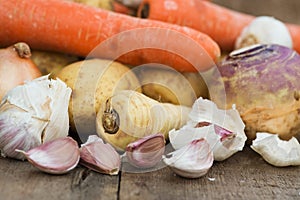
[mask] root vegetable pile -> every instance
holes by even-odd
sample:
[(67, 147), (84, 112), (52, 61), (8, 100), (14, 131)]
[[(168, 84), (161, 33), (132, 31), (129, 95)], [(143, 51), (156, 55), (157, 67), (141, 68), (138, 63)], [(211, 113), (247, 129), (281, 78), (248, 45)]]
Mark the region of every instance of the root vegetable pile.
[[(58, 174), (67, 173), (79, 164), (97, 172), (116, 176), (126, 160), (133, 167), (145, 170), (152, 169), (164, 163), (179, 175), (188, 178), (198, 178), (204, 176), (212, 166), (214, 161), (223, 161), (238, 151), (242, 151), (247, 139), (254, 143), (251, 147), (271, 164), (277, 166), (300, 165), (299, 155), (289, 153), (299, 151), (300, 145), (295, 137), (300, 133), (300, 80), (300, 25), (279, 22), (281, 33), (280, 38), (289, 45), (284, 46), (280, 43), (273, 44), (279, 36), (278, 31), (260, 31), (262, 24), (256, 25), (255, 16), (242, 13), (219, 6), (210, 1), (198, 0), (68, 0), (20, 0), (16, 1), (0, 0), (0, 100), (0, 150), (1, 155), (19, 159), (26, 159), (43, 172)], [(175, 151), (166, 153), (165, 145), (170, 143)], [(245, 38), (247, 42), (235, 47), (240, 49), (233, 51), (235, 45)], [(254, 25), (256, 38), (250, 34)], [(284, 154), (278, 153), (280, 148), (284, 148)], [(56, 99), (61, 99), (60, 104), (54, 104)], [(289, 157), (289, 161), (284, 161), (285, 154)]]

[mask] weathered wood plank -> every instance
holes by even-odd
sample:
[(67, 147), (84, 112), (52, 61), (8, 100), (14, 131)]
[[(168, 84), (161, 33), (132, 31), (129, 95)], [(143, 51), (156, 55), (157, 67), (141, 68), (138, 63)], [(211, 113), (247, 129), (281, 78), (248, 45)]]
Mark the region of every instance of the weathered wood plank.
[(83, 167), (79, 166), (68, 174), (64, 175), (51, 175), (41, 172), (29, 163), (6, 158), (0, 158), (0, 198), (17, 200), (31, 199), (48, 200), (65, 200), (70, 199), (74, 200), (83, 199), (87, 199), (91, 200), (95, 199), (117, 199), (119, 176), (112, 176), (104, 175), (90, 171)]
[(148, 173), (140, 174), (136, 174), (123, 172), (120, 185), (120, 200), (161, 199), (165, 200), (172, 199), (254, 199), (300, 199), (300, 180), (299, 175), (300, 171), (300, 167), (294, 167), (280, 168), (274, 167), (266, 163), (261, 157), (247, 146), (244, 151), (236, 154), (227, 160), (222, 162), (215, 162), (207, 175), (199, 179), (185, 179), (175, 175), (169, 168), (164, 168), (160, 170)]

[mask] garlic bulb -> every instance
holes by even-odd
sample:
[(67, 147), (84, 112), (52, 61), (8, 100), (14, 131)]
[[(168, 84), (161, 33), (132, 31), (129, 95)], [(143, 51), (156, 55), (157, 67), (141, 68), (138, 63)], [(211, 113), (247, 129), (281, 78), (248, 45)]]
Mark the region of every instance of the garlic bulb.
[(243, 148), (247, 139), (244, 130), (245, 126), (238, 112), (234, 107), (229, 110), (224, 110), (218, 109), (216, 105), (212, 101), (199, 98), (195, 102), (189, 116), (190, 118), (186, 125), (178, 130), (170, 130), (169, 135), (170, 143), (174, 149), (178, 149), (182, 147), (195, 139), (204, 138), (206, 139), (213, 151), (214, 155), (214, 159), (217, 161), (221, 161), (226, 159), (238, 151), (241, 151)]
[(160, 162), (165, 151), (165, 139), (163, 134), (158, 133), (141, 138), (134, 142), (127, 145), (126, 150), (126, 155), (129, 163), (134, 166), (136, 167), (145, 168), (149, 168), (153, 167), (158, 163)]
[(244, 47), (249, 46), (256, 44), (277, 44), (285, 46), (291, 48), (293, 47), (292, 39), (287, 27), (286, 28), (285, 24), (278, 20), (272, 17), (266, 16), (259, 16), (261, 17), (256, 17), (249, 25), (245, 27), (240, 35), (237, 39), (235, 45), (235, 49), (239, 49)]
[(174, 151), (163, 157), (163, 162), (167, 165), (177, 174), (183, 177), (188, 178), (198, 178), (205, 175), (211, 167), (213, 163), (213, 154), (210, 148), (210, 146), (205, 139), (201, 139), (193, 140), (193, 141), (184, 146), (179, 149)]
[(289, 140), (288, 141), (282, 140), (277, 136), (279, 135), (268, 133), (258, 133), (256, 134), (256, 138), (252, 143), (251, 148), (262, 156), (266, 162), (267, 161), (270, 164), (280, 167), (295, 165), (300, 165), (300, 145), (298, 141), (295, 137), (293, 137)]
[(121, 158), (117, 151), (108, 143), (105, 144), (101, 138), (95, 135), (90, 135), (88, 138), (87, 142), (81, 145), (80, 152), (80, 158), (81, 156), (80, 164), (81, 164), (86, 167), (95, 171), (98, 172), (111, 175), (117, 175), (120, 169), (121, 162)]
[(41, 145), (37, 147), (33, 148), (27, 152), (17, 149), (16, 151), (21, 153), (26, 156), (27, 160), (40, 170), (47, 173), (54, 174), (64, 174), (68, 172), (76, 167), (79, 161), (80, 157), (78, 145), (76, 141), (70, 137), (66, 137), (62, 138), (58, 138), (51, 141), (46, 142)]
[(67, 137), (69, 128), (68, 105), (71, 93), (71, 89), (67, 87), (65, 83), (58, 79), (56, 80), (52, 80), (48, 79), (48, 76), (43, 76), (16, 87), (9, 91), (3, 99), (0, 105), (0, 147), (1, 155), (24, 160), (25, 156), (14, 150), (19, 149), (27, 151), (48, 141), (61, 137)]

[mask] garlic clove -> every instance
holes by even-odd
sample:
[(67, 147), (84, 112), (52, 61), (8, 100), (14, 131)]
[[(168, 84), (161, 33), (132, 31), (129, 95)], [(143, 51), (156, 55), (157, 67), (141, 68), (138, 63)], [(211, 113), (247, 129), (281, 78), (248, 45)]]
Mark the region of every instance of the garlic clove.
[(297, 139), (294, 137), (287, 141), (283, 140), (280, 139), (277, 134), (265, 133), (259, 133), (259, 131), (256, 135), (256, 139), (252, 141), (252, 143), (251, 148), (262, 156), (266, 162), (267, 161), (270, 164), (278, 167), (293, 166), (300, 165), (300, 145)]
[(194, 140), (181, 148), (170, 153), (166, 156), (172, 156), (168, 157), (164, 156), (163, 159), (164, 163), (170, 167), (175, 173), (183, 177), (190, 178), (198, 178), (206, 174), (213, 164), (213, 154), (207, 141), (203, 139), (198, 139)]
[(42, 143), (61, 137), (66, 137), (68, 134), (69, 126), (68, 105), (71, 93), (71, 89), (66, 86), (66, 84), (59, 80), (50, 80), (48, 76), (43, 76), (27, 82), (12, 89), (4, 96), (0, 105), (0, 147), (1, 155), (19, 159), (25, 159), (24, 155), (14, 150), (17, 149), (22, 149), (23, 151), (27, 151), (42, 144)]
[(277, 44), (285, 46), (291, 48), (293, 47), (292, 39), (287, 27), (286, 27), (284, 23), (272, 17), (266, 16), (259, 16), (254, 19), (250, 24), (243, 29), (241, 34), (240, 35), (237, 39), (235, 45), (235, 49), (239, 49), (244, 47), (249, 46), (256, 44)]
[(68, 172), (76, 167), (79, 161), (80, 157), (79, 148), (77, 142), (70, 137), (65, 137), (63, 138), (59, 138), (45, 143), (26, 152), (22, 150), (15, 150), (17, 151), (25, 155), (25, 156), (29, 162), (42, 171), (47, 173), (54, 174), (64, 174)]
[(182, 147), (192, 141), (196, 139), (205, 138), (210, 145), (213, 151), (214, 159), (217, 161), (222, 161), (228, 158), (238, 151), (241, 151), (243, 148), (247, 139), (244, 130), (245, 126), (238, 112), (234, 107), (228, 110), (224, 110), (218, 109), (216, 105), (211, 101), (200, 98), (195, 101), (192, 110), (190, 114), (190, 119), (185, 126), (178, 130), (170, 130), (169, 135), (170, 142), (174, 149), (178, 149)]
[(159, 133), (158, 133), (141, 138), (134, 142), (127, 145), (126, 150), (126, 154), (125, 152), (128, 161), (132, 166), (140, 168), (150, 168), (156, 166), (162, 159), (162, 157), (165, 151), (165, 139), (163, 134)]
[(109, 144), (107, 143), (105, 144), (102, 139), (95, 135), (90, 135), (86, 143), (82, 144), (80, 150), (80, 158), (81, 156), (80, 163), (82, 165), (97, 172), (98, 172), (111, 175), (116, 175), (119, 173), (121, 162), (121, 158), (117, 151)]

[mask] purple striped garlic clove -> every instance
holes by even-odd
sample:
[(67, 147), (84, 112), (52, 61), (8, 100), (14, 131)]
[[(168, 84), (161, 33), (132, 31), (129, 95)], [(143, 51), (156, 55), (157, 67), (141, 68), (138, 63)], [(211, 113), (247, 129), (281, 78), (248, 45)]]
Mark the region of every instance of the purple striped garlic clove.
[(213, 157), (213, 153), (208, 142), (203, 138), (199, 139), (196, 139), (184, 146), (179, 149), (172, 152), (163, 158), (164, 163), (168, 166), (178, 175), (187, 178), (198, 178), (203, 176), (206, 174), (213, 164), (214, 159)]
[(80, 152), (80, 164), (94, 171), (105, 174), (113, 175), (117, 175), (119, 172), (121, 164), (121, 158), (117, 151), (108, 143), (104, 143), (102, 139), (95, 135), (90, 135), (87, 142), (81, 145)]
[(149, 168), (153, 167), (160, 162), (165, 151), (165, 139), (163, 134), (159, 133), (147, 136), (127, 145), (126, 150), (126, 155), (129, 162), (129, 163), (135, 167), (142, 168)]
[(79, 149), (78, 145), (76, 141), (70, 137), (66, 137), (62, 138), (59, 138), (45, 143), (41, 145), (31, 149), (27, 152), (20, 150), (15, 150), (23, 154), (32, 165), (44, 172), (52, 174), (64, 174), (68, 172), (76, 167), (79, 161), (80, 157)]

